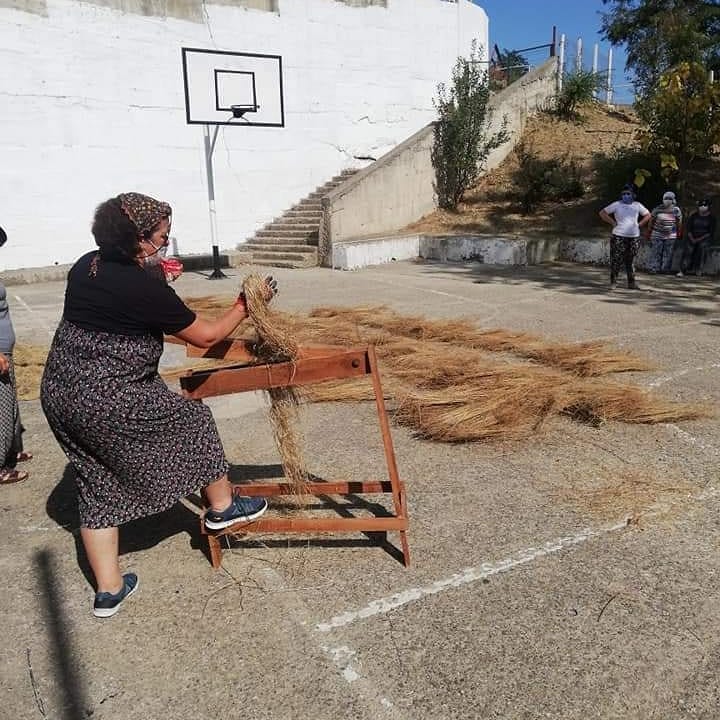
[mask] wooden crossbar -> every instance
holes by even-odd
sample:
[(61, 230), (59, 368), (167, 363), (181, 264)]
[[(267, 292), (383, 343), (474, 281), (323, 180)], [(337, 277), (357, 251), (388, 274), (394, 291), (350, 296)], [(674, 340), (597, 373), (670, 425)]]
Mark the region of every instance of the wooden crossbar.
[[(369, 375), (372, 381), (389, 480), (385, 481), (344, 481), (310, 482), (304, 488), (305, 494), (317, 496), (339, 495), (388, 494), (392, 496), (394, 514), (386, 516), (342, 517), (280, 517), (264, 516), (252, 522), (212, 532), (205, 528), (203, 516), (200, 521), (201, 533), (207, 540), (210, 559), (213, 567), (219, 567), (222, 560), (221, 537), (228, 535), (235, 536), (258, 532), (269, 533), (376, 533), (399, 532), (403, 564), (408, 567), (410, 560), (407, 538), (408, 520), (405, 487), (399, 477), (374, 347), (342, 348), (327, 345), (302, 347), (296, 360), (290, 362), (258, 364), (254, 355), (254, 345), (243, 340), (227, 340), (209, 349), (187, 347), (188, 356), (237, 360), (240, 364), (214, 369), (190, 370), (180, 377), (181, 387), (186, 397), (199, 400), (209, 397), (246, 391), (303, 385), (331, 380), (348, 379)], [(250, 496), (277, 496), (297, 494), (297, 489), (285, 482), (272, 483), (254, 483), (237, 486), (235, 491)]]

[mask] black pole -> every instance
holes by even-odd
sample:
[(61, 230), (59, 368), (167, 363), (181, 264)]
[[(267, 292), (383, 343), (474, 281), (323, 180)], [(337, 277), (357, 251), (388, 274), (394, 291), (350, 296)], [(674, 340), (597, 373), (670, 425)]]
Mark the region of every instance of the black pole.
[(556, 53), (556, 34), (557, 30), (556, 26), (553, 26), (552, 33), (552, 43), (550, 49), (550, 57), (555, 57)]
[(228, 277), (222, 272), (221, 267), (219, 249), (217, 245), (212, 245), (213, 263), (213, 271), (209, 277), (209, 279), (225, 279)]

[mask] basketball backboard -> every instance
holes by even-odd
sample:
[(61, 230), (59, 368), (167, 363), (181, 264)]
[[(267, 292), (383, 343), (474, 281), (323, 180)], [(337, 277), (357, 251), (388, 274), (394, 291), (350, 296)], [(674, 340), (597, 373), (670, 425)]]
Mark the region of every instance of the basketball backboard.
[(188, 48), (182, 48), (182, 60), (187, 124), (234, 125), (256, 127), (284, 127), (284, 111), (282, 65), (282, 56), (251, 53)]

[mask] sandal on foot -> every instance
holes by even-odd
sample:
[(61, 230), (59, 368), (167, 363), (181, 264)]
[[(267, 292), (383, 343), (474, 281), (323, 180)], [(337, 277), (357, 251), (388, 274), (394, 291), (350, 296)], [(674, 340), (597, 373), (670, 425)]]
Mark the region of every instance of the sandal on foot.
[(33, 459), (33, 453), (28, 451), (22, 451), (17, 454), (17, 461), (19, 462), (23, 462), (28, 461)]
[(29, 473), (25, 471), (21, 471), (14, 469), (5, 468), (0, 471), (0, 484), (11, 484), (23, 481), (29, 476)]

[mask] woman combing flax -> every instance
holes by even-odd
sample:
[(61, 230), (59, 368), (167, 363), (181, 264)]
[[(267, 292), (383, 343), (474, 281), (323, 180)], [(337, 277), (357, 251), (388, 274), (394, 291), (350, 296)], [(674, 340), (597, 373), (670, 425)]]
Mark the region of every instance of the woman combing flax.
[[(171, 391), (158, 375), (158, 363), (163, 350), (163, 335), (173, 335), (189, 344), (207, 348), (229, 336), (249, 315), (242, 293), (217, 319), (205, 319), (192, 312), (168, 284), (168, 274), (162, 264), (162, 251), (168, 245), (172, 212), (169, 204), (135, 192), (121, 194), (98, 205), (92, 227), (97, 249), (80, 257), (68, 274), (63, 315), (47, 359), (41, 386), (41, 403), (50, 427), (74, 469), (79, 502), (80, 534), (97, 584), (93, 612), (96, 617), (111, 617), (139, 587), (136, 573), (122, 573), (119, 564), (118, 526), (162, 511), (202, 487), (210, 505), (203, 520), (208, 530), (219, 530), (256, 519), (267, 510), (266, 499), (236, 495), (227, 475), (229, 467), (215, 423), (208, 407)], [(253, 290), (269, 301), (278, 290), (275, 281), (268, 277)]]

